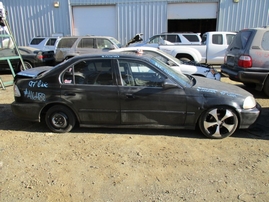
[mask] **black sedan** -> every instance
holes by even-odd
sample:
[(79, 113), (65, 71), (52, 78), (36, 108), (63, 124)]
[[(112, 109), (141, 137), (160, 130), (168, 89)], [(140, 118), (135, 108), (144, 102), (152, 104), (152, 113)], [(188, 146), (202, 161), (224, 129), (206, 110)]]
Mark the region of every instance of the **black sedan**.
[(184, 75), (175, 71), (162, 62), (151, 56), (144, 56), (115, 53), (96, 55), (83, 55), (72, 58), (54, 67), (39, 67), (20, 72), (15, 76), (14, 87), (15, 100), (12, 104), (12, 111), (19, 118), (32, 121), (40, 121), (44, 120), (51, 131), (63, 133), (71, 131), (77, 122), (81, 127), (114, 127), (184, 129), (195, 129), (197, 125), (205, 136), (213, 138), (224, 138), (233, 134), (237, 128), (245, 129), (252, 125), (260, 115), (260, 107), (250, 93), (236, 86), (204, 78)]
[[(25, 69), (29, 69), (35, 67), (47, 65), (54, 65), (55, 60), (54, 55), (54, 51), (44, 51), (34, 48), (26, 46), (19, 46), (18, 49), (21, 55), (22, 59), (23, 60)], [(21, 63), (20, 59), (10, 59), (10, 60), (12, 67), (16, 72), (24, 70), (24, 69)], [(10, 70), (7, 60), (0, 60), (0, 70)], [(18, 55), (17, 54), (15, 49), (5, 49), (5, 57), (14, 56)]]

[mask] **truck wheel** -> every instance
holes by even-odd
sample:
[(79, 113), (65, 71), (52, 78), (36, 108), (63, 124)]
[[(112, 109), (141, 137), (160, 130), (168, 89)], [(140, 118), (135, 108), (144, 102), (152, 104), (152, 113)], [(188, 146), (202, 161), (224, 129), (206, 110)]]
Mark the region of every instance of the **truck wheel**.
[(267, 78), (264, 85), (263, 90), (265, 94), (269, 97), (269, 78)]
[(191, 59), (184, 57), (183, 58), (179, 58), (179, 60), (184, 61), (188, 61), (186, 62), (191, 61)]

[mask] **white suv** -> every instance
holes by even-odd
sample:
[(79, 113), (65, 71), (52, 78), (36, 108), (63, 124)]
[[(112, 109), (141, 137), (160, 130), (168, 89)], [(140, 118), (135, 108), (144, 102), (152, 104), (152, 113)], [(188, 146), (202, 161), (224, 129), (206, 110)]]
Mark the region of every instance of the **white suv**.
[(58, 42), (61, 37), (33, 37), (35, 38), (31, 39), (30, 44), (29, 42), (28, 46), (31, 47), (41, 50), (45, 51), (52, 50), (55, 52), (56, 46)]
[(155, 35), (149, 38), (147, 42), (137, 43), (130, 44), (129, 46), (135, 46), (133, 47), (142, 46), (157, 47), (160, 45), (167, 45), (192, 44), (201, 44), (202, 39), (201, 38), (200, 33), (160, 33), (162, 34)]

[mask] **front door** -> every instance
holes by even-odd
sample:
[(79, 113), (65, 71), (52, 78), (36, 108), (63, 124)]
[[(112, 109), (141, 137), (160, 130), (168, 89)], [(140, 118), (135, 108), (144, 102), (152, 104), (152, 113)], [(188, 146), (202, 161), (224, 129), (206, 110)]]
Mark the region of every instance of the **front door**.
[(186, 99), (184, 90), (179, 88), (164, 89), (162, 86), (164, 81), (167, 77), (149, 64), (138, 61), (129, 61), (123, 60), (119, 60), (120, 70), (121, 76), (123, 81), (123, 85), (120, 89), (121, 120), (121, 124), (146, 125), (170, 125), (179, 126), (184, 124), (186, 113)]

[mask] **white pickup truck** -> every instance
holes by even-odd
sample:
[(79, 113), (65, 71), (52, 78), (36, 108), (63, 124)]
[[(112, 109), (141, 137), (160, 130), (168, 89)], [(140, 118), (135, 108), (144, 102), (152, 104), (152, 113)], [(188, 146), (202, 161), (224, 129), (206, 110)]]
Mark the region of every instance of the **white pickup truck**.
[(165, 45), (161, 45), (161, 44), (158, 46), (160, 50), (164, 51), (177, 58), (181, 60), (190, 61), (195, 61), (201, 63), (206, 63), (212, 65), (218, 65), (223, 64), (225, 52), (228, 46), (231, 42), (233, 38), (236, 34), (235, 32), (223, 32), (216, 31), (212, 32), (207, 32), (202, 35), (202, 40), (201, 44), (197, 45), (177, 45), (166, 43)]

